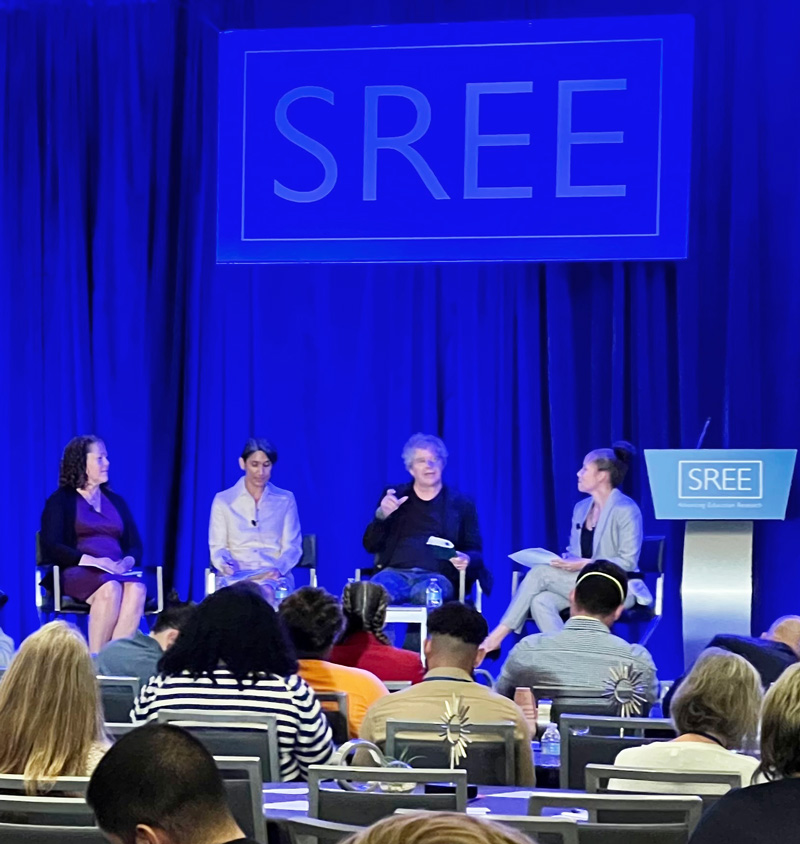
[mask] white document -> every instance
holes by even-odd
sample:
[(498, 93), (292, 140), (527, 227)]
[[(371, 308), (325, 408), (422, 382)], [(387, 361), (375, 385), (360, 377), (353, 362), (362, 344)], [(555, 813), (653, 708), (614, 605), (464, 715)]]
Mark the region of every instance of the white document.
[(540, 547), (534, 548), (524, 549), (508, 555), (514, 561), (526, 566), (531, 567), (538, 565), (549, 565), (553, 559), (562, 559), (559, 554)]
[[(93, 567), (112, 574), (120, 574), (120, 573), (94, 560), (91, 562), (79, 562), (79, 566), (89, 567)], [(131, 576), (142, 577), (142, 570), (132, 570), (124, 573), (125, 576)]]
[(449, 540), (442, 538), (434, 536), (430, 536), (426, 543), (428, 545), (452, 550), (455, 548), (454, 544)]

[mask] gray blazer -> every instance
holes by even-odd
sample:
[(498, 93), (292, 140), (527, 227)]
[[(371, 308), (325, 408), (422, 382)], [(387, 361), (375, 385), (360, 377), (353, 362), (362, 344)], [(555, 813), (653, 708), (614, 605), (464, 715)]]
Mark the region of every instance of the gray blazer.
[[(641, 511), (636, 503), (618, 489), (614, 489), (601, 513), (598, 523), (594, 531), (592, 560), (603, 559), (617, 564), (626, 571), (635, 571), (637, 567), (643, 539), (643, 532)], [(581, 529), (592, 504), (592, 498), (588, 497), (577, 503), (573, 512), (568, 552), (575, 557), (581, 557)]]

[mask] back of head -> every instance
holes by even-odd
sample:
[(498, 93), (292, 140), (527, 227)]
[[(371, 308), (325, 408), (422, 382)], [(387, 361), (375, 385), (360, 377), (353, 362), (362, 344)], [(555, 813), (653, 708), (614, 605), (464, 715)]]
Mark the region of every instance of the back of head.
[(107, 834), (115, 836), (125, 844), (134, 844), (138, 824), (166, 832), (172, 844), (194, 844), (215, 838), (214, 834), (237, 829), (228, 809), (225, 787), (213, 758), (198, 740), (181, 728), (170, 725), (152, 724), (135, 729), (119, 739), (104, 756), (93, 773), (86, 796), (87, 802), (95, 814), (98, 826)]
[(636, 451), (635, 447), (626, 441), (621, 440), (616, 442), (609, 448), (596, 449), (591, 452), (591, 459), (595, 464), (598, 470), (609, 472), (609, 481), (613, 489), (619, 487), (627, 474)]
[(429, 640), (426, 651), (429, 665), (458, 667), (469, 672), (474, 666), (479, 646), (488, 634), (488, 626), (486, 620), (478, 611), (471, 607), (451, 600), (429, 614), (427, 626)]
[(279, 607), (279, 613), (299, 658), (322, 659), (327, 655), (341, 630), (344, 622), (341, 606), (335, 597), (322, 588), (306, 586), (295, 591), (282, 601)]
[(151, 631), (156, 634), (170, 630), (183, 631), (192, 617), (197, 606), (194, 602), (181, 602), (176, 593), (172, 592), (168, 597), (164, 609), (158, 615)]
[(800, 775), (800, 664), (796, 664), (786, 669), (765, 695), (761, 718), (761, 761), (756, 775), (762, 774), (769, 780), (796, 777)]
[(382, 585), (366, 581), (357, 581), (346, 584), (342, 594), (342, 610), (345, 618), (346, 626), (340, 638), (341, 642), (355, 633), (364, 632), (371, 633), (384, 644), (389, 644), (388, 636), (383, 632), (389, 600), (388, 592)]
[(606, 618), (613, 615), (624, 604), (627, 594), (627, 578), (625, 572), (617, 564), (604, 560), (598, 560), (583, 567), (578, 576), (574, 592), (574, 605), (577, 612), (600, 618)]
[(210, 676), (221, 664), (230, 671), (242, 686), (247, 677), (254, 681), (259, 674), (286, 676), (295, 673), (297, 667), (293, 652), (275, 612), (266, 600), (258, 586), (245, 581), (219, 590), (206, 598), (192, 613), (181, 635), (170, 649), (165, 652), (159, 663), (160, 672), (171, 676), (186, 671), (193, 677)]
[(718, 648), (710, 648), (703, 651), (673, 697), (670, 707), (670, 714), (679, 734), (709, 734), (717, 738), (729, 749), (736, 749), (754, 740), (757, 730), (762, 691), (760, 678), (755, 668), (741, 656)]
[(82, 776), (86, 774), (88, 754), (92, 744), (103, 737), (103, 716), (94, 668), (86, 643), (78, 630), (62, 621), (55, 621), (45, 625), (24, 641), (0, 683), (0, 773), (25, 774), (34, 791), (35, 784), (61, 776)]
[(343, 844), (532, 844), (531, 839), (519, 832), (503, 825), (460, 813), (445, 812), (396, 815), (385, 818), (347, 839)]
[(783, 643), (792, 649), (796, 655), (800, 658), (800, 616), (792, 615), (779, 617), (772, 625), (766, 635), (766, 638), (772, 641)]

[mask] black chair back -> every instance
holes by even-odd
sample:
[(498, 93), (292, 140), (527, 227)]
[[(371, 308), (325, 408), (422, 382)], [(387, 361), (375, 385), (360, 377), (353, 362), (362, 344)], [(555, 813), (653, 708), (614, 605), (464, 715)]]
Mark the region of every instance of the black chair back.
[(107, 840), (95, 826), (77, 827), (50, 825), (41, 826), (28, 824), (0, 823), (0, 844), (107, 844)]
[(98, 675), (97, 679), (99, 684), (104, 714), (104, 720), (108, 722), (123, 723), (131, 720), (130, 714), (139, 690), (139, 680), (135, 677), (119, 677)]
[(333, 741), (337, 745), (343, 744), (349, 740), (348, 697), (345, 692), (315, 692), (315, 695), (321, 706), (331, 728)]
[(266, 842), (266, 829), (263, 812), (261, 769), (260, 760), (255, 757), (246, 758), (216, 756), (215, 761), (224, 783), (230, 810), (235, 820), (247, 838), (260, 842)]

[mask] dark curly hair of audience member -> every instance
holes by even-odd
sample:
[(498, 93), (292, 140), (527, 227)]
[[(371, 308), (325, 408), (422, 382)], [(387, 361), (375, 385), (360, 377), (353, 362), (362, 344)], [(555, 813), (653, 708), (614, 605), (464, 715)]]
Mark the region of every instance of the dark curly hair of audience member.
[(427, 630), (429, 636), (447, 636), (476, 647), (480, 646), (488, 634), (488, 626), (486, 620), (476, 609), (456, 601), (449, 601), (429, 614)]
[(342, 593), (342, 609), (346, 623), (344, 631), (339, 638), (339, 642), (344, 642), (347, 638), (357, 633), (364, 632), (372, 634), (378, 641), (385, 645), (389, 645), (390, 641), (384, 631), (386, 620), (386, 614), (389, 602), (389, 595), (387, 591), (382, 585), (365, 581), (355, 581), (347, 584)]
[(101, 439), (95, 435), (83, 435), (75, 437), (68, 442), (63, 451), (60, 463), (59, 478), (59, 486), (75, 489), (81, 489), (85, 487), (87, 482), (87, 476), (86, 469), (88, 452), (91, 445), (101, 443)]
[(304, 586), (292, 593), (280, 604), (279, 614), (293, 643), (299, 658), (324, 658), (332, 647), (344, 623), (341, 606), (335, 597), (322, 588)]
[(174, 676), (186, 670), (194, 679), (207, 674), (214, 682), (214, 670), (223, 664), (237, 680), (240, 688), (244, 688), (246, 679), (254, 684), (259, 675), (288, 676), (297, 672), (297, 664), (292, 647), (275, 612), (266, 600), (258, 586), (249, 582), (242, 582), (219, 590), (206, 598), (195, 610), (182, 633), (173, 646), (165, 652), (158, 665), (160, 673)]

